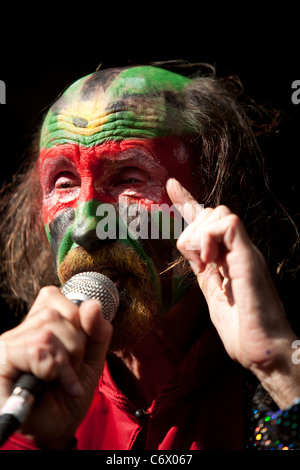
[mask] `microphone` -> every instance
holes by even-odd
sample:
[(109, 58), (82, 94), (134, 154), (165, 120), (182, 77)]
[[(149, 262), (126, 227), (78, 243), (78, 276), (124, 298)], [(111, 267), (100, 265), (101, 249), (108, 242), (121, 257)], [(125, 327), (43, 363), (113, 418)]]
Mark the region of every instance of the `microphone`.
[[(83, 272), (75, 275), (68, 280), (61, 289), (62, 293), (75, 304), (79, 305), (83, 302), (90, 299), (96, 299), (100, 301), (102, 308), (102, 314), (105, 320), (111, 322), (116, 314), (119, 303), (119, 293), (114, 283), (106, 276), (97, 272)], [(20, 426), (28, 417), (36, 399), (43, 391), (47, 384), (28, 373), (24, 373), (19, 378), (12, 388), (12, 393), (0, 410), (0, 446), (6, 441), (13, 432), (17, 430)]]
[(75, 304), (79, 305), (84, 301), (91, 299), (96, 299), (100, 301), (102, 308), (102, 314), (105, 320), (111, 322), (115, 316), (119, 303), (119, 295), (118, 290), (114, 283), (106, 276), (97, 272), (83, 272), (75, 275), (68, 280), (64, 285), (60, 291)]

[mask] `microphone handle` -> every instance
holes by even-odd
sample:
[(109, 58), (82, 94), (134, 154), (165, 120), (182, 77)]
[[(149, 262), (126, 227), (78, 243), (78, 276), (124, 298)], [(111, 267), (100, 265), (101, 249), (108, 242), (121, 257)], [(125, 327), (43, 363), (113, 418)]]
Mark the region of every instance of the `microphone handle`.
[[(23, 373), (14, 384), (12, 390), (11, 394), (0, 410), (0, 446), (4, 444), (9, 437), (24, 423), (30, 413), (31, 410), (37, 397), (41, 395), (45, 389), (50, 384), (37, 378), (33, 375), (29, 373)], [(78, 305), (82, 304), (82, 300), (71, 300)]]
[(37, 379), (34, 375), (27, 373), (23, 373), (14, 384), (11, 394), (3, 406), (0, 411), (0, 447), (9, 438), (11, 434), (17, 430), (25, 421), (29, 415), (36, 398), (43, 392), (47, 384), (47, 383)]

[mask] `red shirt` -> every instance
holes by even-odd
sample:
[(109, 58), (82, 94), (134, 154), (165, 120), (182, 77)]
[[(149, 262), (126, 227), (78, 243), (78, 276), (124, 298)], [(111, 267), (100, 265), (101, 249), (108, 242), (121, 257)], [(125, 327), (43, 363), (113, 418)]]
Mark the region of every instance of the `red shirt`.
[[(180, 365), (147, 410), (137, 410), (117, 386), (112, 378), (107, 363), (90, 408), (84, 420), (79, 427), (76, 436), (78, 450), (194, 450), (217, 449), (245, 449), (244, 434), (244, 413), (242, 369), (228, 358), (214, 329), (211, 328), (192, 346)], [(1, 449), (34, 449), (35, 445), (16, 433)], [(158, 365), (164, 359), (159, 356)]]

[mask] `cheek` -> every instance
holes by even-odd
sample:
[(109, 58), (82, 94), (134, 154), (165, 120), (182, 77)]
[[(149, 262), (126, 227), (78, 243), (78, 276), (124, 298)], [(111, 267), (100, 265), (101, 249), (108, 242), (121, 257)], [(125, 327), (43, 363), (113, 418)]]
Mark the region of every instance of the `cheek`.
[(45, 224), (50, 224), (59, 214), (63, 214), (66, 210), (75, 208), (77, 203), (78, 194), (74, 195), (74, 192), (66, 192), (61, 195), (54, 195), (53, 197), (49, 198), (43, 200), (43, 216)]
[(50, 238), (50, 243), (53, 256), (55, 261), (57, 265), (61, 262), (61, 258), (70, 250), (73, 243), (72, 239), (70, 235), (70, 228), (73, 224), (75, 218), (75, 214), (73, 209), (70, 208), (65, 210), (51, 221), (48, 226), (47, 225)]
[(120, 193), (119, 194), (115, 193), (114, 195), (121, 206), (128, 206), (131, 204), (140, 205), (145, 209), (150, 212), (153, 205), (157, 205), (166, 204), (171, 205), (171, 202), (168, 196), (165, 188), (165, 184), (159, 184), (152, 182), (147, 184), (147, 188), (133, 189), (127, 189)]

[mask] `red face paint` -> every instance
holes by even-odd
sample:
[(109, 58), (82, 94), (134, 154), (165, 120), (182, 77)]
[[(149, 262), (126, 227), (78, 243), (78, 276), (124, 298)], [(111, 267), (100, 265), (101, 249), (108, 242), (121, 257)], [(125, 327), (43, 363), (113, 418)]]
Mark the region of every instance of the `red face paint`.
[[(108, 248), (97, 236), (96, 244), (92, 245), (98, 227), (97, 208), (104, 203), (122, 206), (138, 204), (150, 211), (152, 205), (172, 204), (167, 195), (165, 186), (168, 177), (175, 177), (194, 195), (199, 193), (193, 174), (193, 147), (186, 137), (190, 131), (190, 125), (184, 117), (185, 101), (184, 91), (189, 84), (190, 80), (170, 72), (150, 67), (139, 67), (122, 70), (100, 71), (73, 84), (51, 108), (44, 122), (41, 134), (40, 172), (43, 191), (44, 219), (59, 278), (64, 281), (66, 277), (60, 275), (64, 269), (70, 274), (78, 269), (78, 258), (82, 262), (80, 269), (86, 269), (87, 253), (94, 259)], [(170, 305), (174, 287), (169, 276), (160, 276), (174, 256), (174, 241), (167, 237), (159, 239), (151, 237), (144, 239), (119, 237), (114, 246), (130, 247), (147, 267), (151, 278), (150, 292), (155, 292), (155, 301), (166, 308)], [(107, 266), (118, 267), (119, 263), (111, 259)], [(180, 298), (181, 292), (174, 292), (174, 298)], [(93, 266), (101, 270), (104, 266)], [(164, 213), (165, 218), (173, 217)], [(157, 208), (154, 216), (160, 213)], [(129, 256), (128, 266), (132, 263)], [(138, 285), (138, 278), (133, 283)]]
[(119, 142), (107, 142), (91, 147), (68, 143), (68, 144), (54, 146), (48, 149), (42, 149), (40, 156), (41, 180), (44, 196), (44, 221), (47, 225), (58, 215), (67, 208), (75, 208), (78, 202), (85, 202), (94, 199), (107, 203), (117, 203), (123, 198), (129, 198), (131, 202), (136, 202), (149, 208), (151, 204), (171, 204), (165, 189), (166, 180), (170, 177), (175, 177), (192, 193), (196, 191), (192, 175), (192, 148), (183, 137), (162, 137), (150, 139), (130, 139)]

